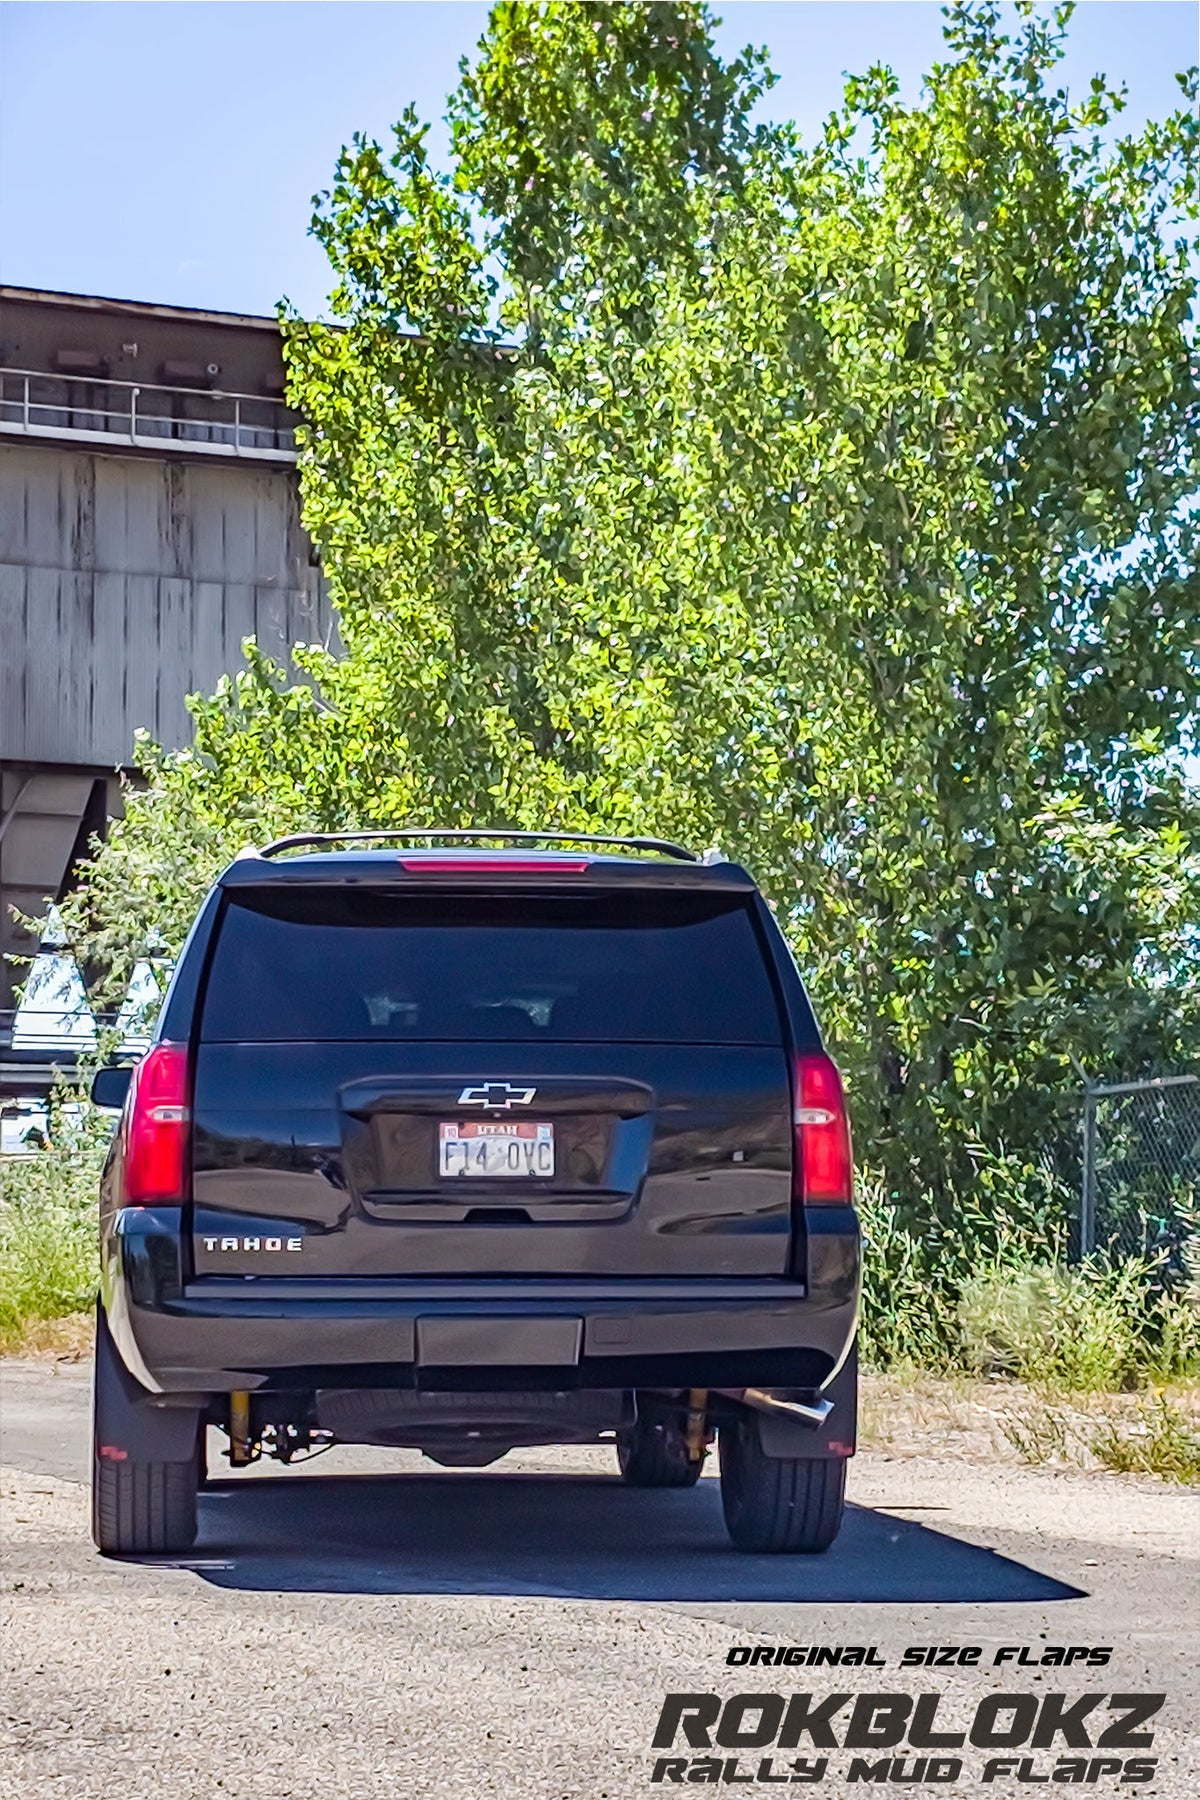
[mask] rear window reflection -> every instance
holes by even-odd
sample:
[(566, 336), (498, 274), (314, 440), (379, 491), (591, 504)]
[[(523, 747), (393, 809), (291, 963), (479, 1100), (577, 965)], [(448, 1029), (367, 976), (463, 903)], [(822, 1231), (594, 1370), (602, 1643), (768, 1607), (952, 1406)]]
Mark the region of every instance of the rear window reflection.
[(201, 1032), (207, 1041), (412, 1040), (648, 1041), (770, 1044), (780, 1039), (775, 997), (751, 916), (744, 906), (683, 895), (599, 895), (561, 899), (438, 896), (419, 901), (390, 892), (297, 891), (235, 900), (226, 910), (216, 947)]

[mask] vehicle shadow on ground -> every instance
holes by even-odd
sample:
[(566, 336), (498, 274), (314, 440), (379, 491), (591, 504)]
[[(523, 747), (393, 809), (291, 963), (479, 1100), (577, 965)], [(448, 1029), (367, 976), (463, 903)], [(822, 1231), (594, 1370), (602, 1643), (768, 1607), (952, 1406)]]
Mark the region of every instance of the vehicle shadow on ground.
[(821, 1557), (746, 1556), (732, 1550), (725, 1535), (716, 1480), (683, 1492), (637, 1491), (605, 1475), (455, 1473), (443, 1475), (362, 1475), (213, 1482), (200, 1494), (200, 1536), (191, 1557), (171, 1560), (217, 1586), (243, 1590), (389, 1594), (491, 1594), (676, 1602), (1041, 1602), (1082, 1597), (1079, 1590), (1001, 1554), (884, 1512), (850, 1506), (837, 1545)]

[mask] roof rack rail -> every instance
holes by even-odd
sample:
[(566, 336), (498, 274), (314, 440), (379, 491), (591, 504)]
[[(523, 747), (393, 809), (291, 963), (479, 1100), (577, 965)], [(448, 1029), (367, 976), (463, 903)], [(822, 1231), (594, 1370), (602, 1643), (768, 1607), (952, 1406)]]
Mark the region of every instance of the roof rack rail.
[(605, 845), (658, 853), (691, 863), (698, 863), (702, 860), (696, 853), (669, 841), (645, 837), (624, 837), (579, 833), (545, 832), (511, 829), (412, 828), (389, 830), (353, 830), (291, 835), (274, 841), (254, 853), (266, 859), (287, 850), (305, 846), (405, 840), (499, 840), (508, 842)]

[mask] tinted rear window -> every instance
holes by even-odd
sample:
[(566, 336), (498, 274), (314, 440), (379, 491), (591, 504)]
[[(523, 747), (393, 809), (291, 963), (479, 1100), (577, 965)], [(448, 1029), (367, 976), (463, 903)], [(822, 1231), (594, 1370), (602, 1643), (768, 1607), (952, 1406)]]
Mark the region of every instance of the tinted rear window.
[(377, 1040), (647, 1041), (769, 1045), (780, 1041), (779, 1013), (754, 926), (745, 904), (678, 894), (596, 895), (565, 898), (436, 896), (420, 899), (383, 892), (298, 889), (240, 896), (224, 913), (207, 994), (201, 1035), (208, 1041)]

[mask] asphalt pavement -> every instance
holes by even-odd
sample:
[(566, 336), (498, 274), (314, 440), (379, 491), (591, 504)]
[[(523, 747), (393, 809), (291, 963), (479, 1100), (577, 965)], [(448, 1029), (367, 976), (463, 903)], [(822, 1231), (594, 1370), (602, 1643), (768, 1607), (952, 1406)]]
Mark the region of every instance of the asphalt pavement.
[[(715, 1478), (689, 1493), (624, 1489), (610, 1448), (517, 1452), (485, 1471), (442, 1471), (413, 1453), (342, 1449), (288, 1472), (272, 1465), (213, 1480), (200, 1497), (200, 1540), (188, 1557), (106, 1561), (87, 1540), (87, 1368), (10, 1362), (0, 1371), (5, 1613), (3, 1677), (11, 1745), (0, 1787), (12, 1800), (205, 1799), (510, 1795), (540, 1800), (617, 1800), (655, 1793), (653, 1735), (667, 1693), (940, 1692), (948, 1725), (967, 1726), (988, 1693), (1166, 1693), (1154, 1723), (1156, 1770), (1136, 1791), (1181, 1800), (1200, 1794), (1195, 1738), (1200, 1608), (1200, 1512), (1195, 1494), (1146, 1480), (916, 1456), (860, 1455), (851, 1470), (851, 1505), (840, 1541), (824, 1558), (744, 1557), (728, 1548)], [(869, 1668), (729, 1667), (733, 1645), (874, 1645), (881, 1664)], [(1026, 1779), (976, 1785), (986, 1755), (969, 1749), (953, 1793), (1023, 1794), (1055, 1765), (1055, 1753), (1035, 1753)], [(978, 1646), (974, 1667), (900, 1669), (901, 1654), (915, 1646)], [(1109, 1663), (1066, 1671), (1038, 1664), (1050, 1646), (1112, 1647)], [(761, 1751), (743, 1752), (731, 1778), (725, 1748), (720, 1783), (766, 1790)], [(845, 1752), (832, 1752), (818, 1794), (854, 1793)], [(1080, 1775), (1091, 1793), (1129, 1791), (1116, 1774)], [(993, 1662), (1003, 1647), (1026, 1647), (1026, 1665)]]

